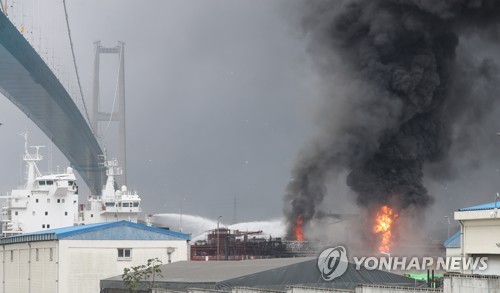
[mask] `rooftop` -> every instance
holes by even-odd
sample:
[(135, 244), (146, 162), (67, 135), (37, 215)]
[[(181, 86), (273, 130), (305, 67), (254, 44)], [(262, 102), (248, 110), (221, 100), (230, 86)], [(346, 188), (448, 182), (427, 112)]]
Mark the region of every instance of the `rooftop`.
[(447, 248), (460, 248), (461, 246), (461, 235), (459, 230), (458, 232), (457, 232), (444, 242), (444, 247)]
[(459, 211), (471, 211), (484, 210), (488, 210), (498, 208), (500, 208), (500, 201), (496, 201), (498, 202), (494, 202), (480, 205), (469, 207), (459, 209)]
[(190, 235), (178, 232), (151, 227), (141, 224), (125, 221), (120, 221), (116, 222), (108, 222), (85, 225), (68, 227), (56, 229), (46, 230), (0, 239), (0, 245), (4, 244), (19, 243), (35, 241), (45, 241), (65, 239), (68, 240), (190, 240)]
[[(319, 270), (316, 257), (299, 257), (295, 258), (282, 258), (235, 261), (187, 261), (177, 262), (160, 266), (161, 276), (155, 277), (155, 286), (176, 291), (186, 291), (190, 288), (200, 288), (222, 290), (228, 291), (229, 288), (242, 287), (249, 287), (276, 290), (285, 290), (287, 286), (308, 286), (328, 288), (353, 289), (359, 284), (395, 285), (413, 287), (421, 284), (417, 280), (388, 272), (377, 270), (368, 270), (363, 267), (358, 271), (354, 264), (349, 264), (345, 273), (332, 281), (324, 281)], [(111, 292), (115, 289), (124, 289), (122, 275), (101, 280), (101, 292)], [(147, 282), (141, 282), (140, 289)]]

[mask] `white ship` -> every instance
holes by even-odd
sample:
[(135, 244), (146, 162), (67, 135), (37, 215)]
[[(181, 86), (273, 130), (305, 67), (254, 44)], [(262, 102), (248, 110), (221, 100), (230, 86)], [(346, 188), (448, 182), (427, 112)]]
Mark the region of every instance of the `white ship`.
[(138, 216), (141, 211), (140, 205), (141, 199), (137, 193), (128, 191), (126, 186), (122, 186), (121, 189), (115, 189), (115, 176), (122, 175), (122, 170), (118, 167), (118, 163), (116, 159), (108, 161), (105, 161), (104, 166), (106, 167), (107, 183), (103, 187), (101, 196), (92, 195), (88, 196), (88, 206), (80, 205), (78, 224), (85, 224), (103, 222), (120, 221), (124, 220), (126, 221), (137, 222)]
[(27, 175), (25, 184), (14, 190), (9, 194), (0, 197), (3, 203), (2, 212), (2, 236), (6, 237), (19, 234), (79, 225), (103, 222), (121, 221), (122, 220), (136, 222), (141, 211), (141, 199), (137, 193), (128, 191), (126, 186), (122, 186), (119, 190), (115, 189), (115, 176), (121, 175), (122, 171), (118, 166), (116, 159), (102, 163), (106, 168), (107, 182), (103, 188), (101, 196), (93, 195), (88, 196), (88, 206), (78, 204), (78, 188), (75, 175), (70, 167), (66, 168), (66, 173), (42, 174), (38, 168), (37, 163), (43, 160), (43, 156), (39, 153), (41, 146), (33, 146), (35, 153), (30, 153), (28, 147), (28, 140), (27, 133), (23, 133), (25, 140), (23, 160), (26, 164)]
[(27, 133), (24, 133), (25, 142), (23, 159), (26, 164), (27, 174), (27, 178), (25, 184), (17, 189), (13, 189), (11, 193), (1, 197), (5, 201), (2, 210), (2, 233), (3, 237), (43, 230), (72, 226), (77, 218), (78, 200), (78, 188), (72, 168), (67, 168), (66, 173), (61, 173), (42, 175), (38, 168), (37, 163), (43, 159), (39, 152), (41, 146), (34, 146), (35, 153), (30, 153), (28, 149), (28, 144)]

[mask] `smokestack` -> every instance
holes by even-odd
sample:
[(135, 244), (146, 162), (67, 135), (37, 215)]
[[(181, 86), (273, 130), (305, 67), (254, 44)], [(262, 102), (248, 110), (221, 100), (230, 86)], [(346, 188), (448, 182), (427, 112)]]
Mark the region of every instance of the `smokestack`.
[(439, 1), (413, 0), (359, 0), (329, 1), (305, 1), (303, 25), (310, 44), (310, 52), (325, 83), (332, 86), (323, 108), (337, 110), (331, 115), (324, 115), (322, 122), (325, 130), (318, 138), (301, 152), (292, 172), (292, 179), (286, 188), (284, 200), (284, 213), (288, 222), (288, 237), (293, 238), (293, 228), (301, 215), (304, 225), (313, 218), (326, 193), (325, 180), (329, 173), (338, 174), (343, 171), (348, 171), (347, 184), (357, 195), (357, 204), (363, 207), (391, 204), (396, 210), (403, 210), (411, 206), (424, 208), (434, 201), (423, 184), (424, 166), (430, 163), (439, 164), (445, 160), (453, 143), (452, 130), (455, 122), (463, 118), (473, 96), (453, 91), (459, 70), (456, 60), (456, 52), (463, 31), (474, 32), (479, 27), (486, 28), (500, 19), (500, 2), (492, 0), (461, 0)]

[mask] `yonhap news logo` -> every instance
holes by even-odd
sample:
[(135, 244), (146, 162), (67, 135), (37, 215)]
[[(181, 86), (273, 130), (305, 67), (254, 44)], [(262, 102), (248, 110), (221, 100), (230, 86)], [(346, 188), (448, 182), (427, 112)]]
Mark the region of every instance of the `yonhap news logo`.
[[(429, 269), (449, 271), (483, 271), (488, 269), (488, 257), (428, 257), (430, 256), (418, 257), (390, 256), (386, 257), (363, 256), (361, 257), (352, 257), (352, 269), (359, 270), (363, 269), (368, 271), (372, 270), (393, 271), (401, 270), (402, 271), (425, 271)], [(318, 258), (317, 263), (319, 271), (322, 277), (326, 281), (331, 281), (343, 275), (347, 270), (349, 263), (347, 256), (347, 249), (341, 245), (333, 248), (328, 248), (321, 252)]]
[(331, 281), (336, 278), (343, 275), (346, 271), (348, 266), (348, 262), (346, 249), (342, 245), (334, 248), (329, 248), (323, 251), (318, 258), (318, 267), (322, 277), (326, 281)]

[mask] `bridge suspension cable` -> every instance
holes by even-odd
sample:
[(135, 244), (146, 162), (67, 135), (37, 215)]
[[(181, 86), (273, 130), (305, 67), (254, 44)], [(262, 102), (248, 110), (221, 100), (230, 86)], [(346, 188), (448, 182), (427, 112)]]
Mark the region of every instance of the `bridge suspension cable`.
[(86, 105), (82, 88), (75, 56), (73, 43), (72, 40), (70, 27), (66, 4), (66, 0), (61, 1), (63, 2), (65, 17), (67, 28), (69, 39), (72, 56), (74, 66), (79, 90), (84, 110), (88, 124), (91, 125), (91, 123), (87, 109)]

